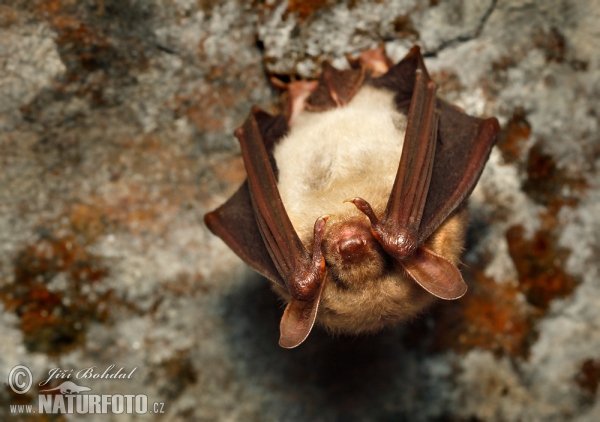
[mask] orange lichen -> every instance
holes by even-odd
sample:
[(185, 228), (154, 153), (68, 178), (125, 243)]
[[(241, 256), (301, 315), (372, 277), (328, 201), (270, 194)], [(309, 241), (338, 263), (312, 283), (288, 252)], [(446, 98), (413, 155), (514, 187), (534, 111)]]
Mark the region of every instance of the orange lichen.
[(26, 246), (15, 259), (14, 282), (3, 287), (0, 291), (0, 297), (7, 311), (15, 312), (20, 319), (20, 327), (24, 336), (24, 344), (30, 351), (41, 352), (54, 356), (67, 352), (81, 343), (85, 335), (86, 328), (90, 321), (106, 322), (108, 315), (107, 303), (113, 294), (109, 290), (98, 293), (91, 293), (96, 285), (106, 276), (107, 270), (99, 258), (89, 252), (73, 237), (54, 238), (46, 236), (36, 243)]
[[(97, 69), (100, 63), (98, 57), (105, 55), (110, 51), (112, 47), (106, 36), (99, 31), (93, 30), (82, 18), (81, 14), (77, 13), (76, 6), (73, 2), (56, 0), (41, 1), (41, 17), (45, 20), (57, 31), (58, 35), (56, 42), (59, 47), (63, 50), (68, 50), (76, 54), (67, 54), (68, 59), (65, 63), (70, 71), (69, 77), (76, 80), (79, 76), (78, 71), (80, 67), (89, 71)], [(74, 59), (78, 62), (77, 64), (72, 60)]]
[(17, 12), (9, 6), (0, 5), (0, 28), (7, 28), (11, 26), (17, 19)]
[(290, 12), (295, 13), (301, 21), (305, 19), (312, 14), (318, 10), (323, 8), (331, 4), (331, 1), (327, 0), (310, 0), (306, 1), (298, 0), (291, 0), (288, 2), (287, 11)]
[(524, 228), (520, 226), (512, 226), (507, 233), (509, 251), (518, 272), (520, 287), (529, 303), (543, 310), (547, 309), (550, 303), (554, 298), (567, 296), (573, 291), (577, 284), (576, 280), (563, 270), (564, 264), (570, 252), (556, 246), (557, 241), (551, 230), (546, 229), (537, 231), (531, 239), (526, 239)]
[(524, 145), (531, 135), (531, 127), (527, 119), (523, 109), (517, 108), (505, 127), (502, 128), (497, 145), (506, 163), (512, 163), (518, 160), (523, 153), (522, 150)]
[[(8, 311), (16, 313), (28, 350), (46, 353), (53, 356), (67, 352), (83, 343), (87, 327), (91, 322), (110, 323), (110, 309), (124, 308), (137, 313), (134, 305), (118, 300), (112, 291), (100, 285), (108, 271), (101, 258), (89, 252), (89, 246), (101, 237), (116, 232), (165, 234), (186, 200), (193, 201), (198, 186), (193, 182), (194, 174), (181, 165), (172, 165), (176, 161), (181, 163), (181, 157), (173, 155), (177, 152), (165, 147), (165, 143), (151, 137), (114, 142), (128, 143), (129, 154), (125, 156), (121, 147), (114, 162), (118, 167), (120, 159), (125, 177), (113, 178), (102, 192), (95, 192), (66, 206), (61, 214), (54, 219), (41, 222), (38, 228), (41, 240), (24, 246), (14, 260), (14, 282), (5, 284), (0, 293), (0, 298)], [(130, 172), (140, 176), (137, 182), (131, 182)], [(158, 173), (161, 177), (153, 183), (146, 182), (150, 178), (156, 178)]]
[(471, 288), (468, 294), (462, 299), (444, 306), (437, 318), (436, 331), (437, 346), (456, 350), (463, 352), (476, 348), (491, 350), (500, 355), (526, 356), (532, 343), (537, 335), (534, 329), (535, 322), (544, 316), (553, 300), (567, 296), (573, 292), (578, 282), (576, 278), (569, 275), (563, 269), (571, 251), (557, 246), (556, 228), (558, 223), (555, 213), (547, 212), (540, 215), (541, 228), (533, 234), (531, 238), (526, 238), (524, 228), (519, 225), (509, 228), (507, 232), (508, 249), (518, 274), (518, 286), (509, 282), (497, 283), (485, 276), (483, 262), (481, 269), (471, 268), (463, 272)]
[[(95, 178), (82, 186), (76, 178), (67, 175), (76, 195), (59, 198), (53, 203), (55, 217), (45, 218), (36, 225), (37, 240), (21, 246), (14, 258), (14, 275), (10, 281), (2, 283), (0, 298), (6, 310), (17, 315), (17, 327), (22, 330), (25, 345), (30, 351), (46, 353), (52, 356), (61, 355), (84, 345), (88, 326), (95, 324), (111, 324), (116, 312), (140, 313), (135, 304), (123, 300), (104, 283), (110, 267), (101, 257), (93, 253), (91, 247), (99, 241), (109, 245), (112, 234), (128, 238), (134, 237), (138, 246), (149, 247), (162, 238), (166, 237), (183, 210), (191, 210), (206, 189), (201, 178), (206, 168), (199, 166), (197, 157), (189, 144), (173, 142), (173, 137), (153, 135), (128, 136), (124, 135), (103, 139), (103, 155), (94, 162), (93, 167), (86, 167), (79, 155), (73, 165), (80, 169), (76, 174), (95, 172)], [(57, 148), (65, 157), (84, 142), (77, 139), (78, 133), (63, 132), (59, 141), (35, 145), (40, 148)], [(27, 204), (17, 204), (29, 218), (35, 218)], [(60, 169), (50, 168), (47, 173), (52, 185), (55, 171), (63, 171), (62, 163)]]
[(23, 248), (14, 260), (14, 281), (0, 289), (0, 298), (8, 311), (15, 312), (19, 319), (26, 347), (31, 351), (42, 352), (54, 356), (67, 352), (82, 344), (88, 326), (92, 321), (106, 323), (111, 321), (110, 310), (116, 306), (138, 313), (135, 305), (122, 301), (115, 296), (112, 290), (100, 286), (108, 271), (101, 258), (89, 252), (88, 246), (99, 238), (117, 230), (135, 233), (152, 231), (163, 233), (181, 205), (182, 198), (177, 199), (173, 189), (162, 188), (166, 201), (153, 201), (146, 186), (127, 185), (116, 194), (106, 196), (92, 195), (83, 202), (74, 203), (67, 207), (62, 215), (55, 220), (45, 222), (38, 230), (41, 234), (40, 240)]
[(101, 208), (97, 206), (81, 203), (76, 203), (71, 208), (69, 212), (71, 225), (75, 233), (82, 234), (89, 240), (96, 239), (106, 231), (106, 221), (103, 217), (103, 212)]
[(511, 226), (506, 233), (509, 253), (518, 274), (518, 283), (497, 283), (487, 278), (482, 271), (486, 263), (481, 262), (481, 268), (473, 268), (463, 272), (472, 288), (465, 298), (445, 306), (437, 323), (439, 345), (461, 351), (477, 348), (492, 350), (500, 354), (519, 355), (526, 356), (530, 345), (537, 335), (534, 329), (535, 322), (544, 316), (554, 299), (566, 297), (572, 293), (579, 281), (564, 270), (571, 250), (558, 246), (558, 233), (559, 227), (558, 212), (564, 206), (575, 206), (587, 186), (584, 178), (580, 175), (568, 173), (558, 168), (552, 156), (543, 152), (541, 142), (532, 147), (526, 160), (519, 160), (524, 143), (531, 135), (531, 129), (523, 113), (517, 110), (502, 133), (499, 146), (507, 162), (518, 161), (528, 172), (523, 187), (524, 192), (546, 208), (540, 215), (540, 228), (530, 236), (526, 236), (525, 228), (520, 225)]
[(461, 352), (465, 352), (474, 348), (490, 350), (499, 355), (509, 355), (513, 356), (526, 355), (532, 339), (532, 324), (535, 313), (531, 308), (519, 300), (519, 289), (507, 283), (498, 284), (480, 272), (469, 271), (474, 282), (469, 293), (462, 299), (453, 303), (445, 304), (437, 318), (435, 339), (437, 348), (449, 348)]
[[(301, 22), (308, 18), (315, 13), (326, 8), (329, 8), (340, 2), (337, 0), (309, 0), (305, 1), (299, 0), (289, 0), (286, 11), (283, 17), (285, 20), (290, 13), (294, 13), (300, 22)], [(355, 7), (360, 3), (356, 0), (350, 0), (344, 3), (350, 9)], [(263, 6), (266, 10), (270, 9), (274, 6), (265, 5), (267, 6)], [(382, 0), (372, 0), (376, 3), (380, 3)]]
[(66, 212), (69, 218), (71, 227), (74, 232), (85, 237), (90, 242), (100, 236), (118, 229), (133, 233), (149, 232), (162, 234), (166, 229), (166, 225), (173, 219), (182, 199), (172, 201), (152, 201), (149, 197), (149, 193), (140, 187), (139, 189), (123, 192), (109, 197), (95, 195), (87, 198), (85, 203), (74, 203)]

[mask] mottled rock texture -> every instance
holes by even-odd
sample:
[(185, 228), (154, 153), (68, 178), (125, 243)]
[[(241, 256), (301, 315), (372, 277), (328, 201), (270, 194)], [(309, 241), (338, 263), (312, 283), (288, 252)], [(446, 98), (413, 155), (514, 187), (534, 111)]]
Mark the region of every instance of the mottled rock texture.
[[(34, 375), (34, 386), (28, 394), (16, 395), (7, 386), (0, 391), (0, 416), (8, 418), (11, 404), (37, 404), (38, 385), (51, 368), (138, 367), (131, 380), (79, 380), (98, 394), (147, 394), (150, 401), (164, 402), (166, 414), (150, 416), (163, 420), (306, 421), (377, 420), (600, 421), (600, 174), (599, 114), (600, 94), (600, 1), (453, 0), (232, 2), (177, 0), (11, 0), (0, 3), (0, 375), (4, 381), (15, 364), (26, 364)], [(345, 55), (383, 44), (392, 59), (400, 59), (414, 43), (421, 45), (441, 95), (474, 115), (499, 117), (503, 133), (471, 201), (471, 225), (462, 270), (471, 290), (462, 300), (437, 306), (419, 320), (374, 336), (332, 339), (317, 329), (302, 347), (289, 351), (278, 348), (278, 321), (282, 309), (266, 281), (255, 275), (203, 226), (202, 216), (232, 194), (246, 176), (232, 131), (242, 122), (253, 103), (277, 111), (277, 96), (267, 77), (315, 77), (323, 59), (345, 67)], [(113, 420), (137, 419), (136, 415), (112, 415)], [(29, 420), (44, 420), (44, 415), (32, 414)]]

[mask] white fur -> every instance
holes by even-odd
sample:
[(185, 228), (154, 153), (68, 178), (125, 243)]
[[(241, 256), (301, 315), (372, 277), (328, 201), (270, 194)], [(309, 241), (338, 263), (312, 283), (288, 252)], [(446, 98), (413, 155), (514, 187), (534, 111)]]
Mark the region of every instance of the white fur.
[(338, 215), (359, 214), (353, 204), (343, 203), (345, 199), (360, 197), (371, 203), (376, 212), (384, 207), (392, 188), (400, 159), (406, 126), (406, 116), (396, 110), (392, 92), (365, 85), (359, 91), (348, 105), (323, 112), (314, 113), (306, 111), (300, 114), (290, 132), (275, 148), (274, 154), (279, 172), (278, 188), (291, 221), (302, 240), (306, 243), (311, 241), (314, 221), (321, 215), (329, 214)]

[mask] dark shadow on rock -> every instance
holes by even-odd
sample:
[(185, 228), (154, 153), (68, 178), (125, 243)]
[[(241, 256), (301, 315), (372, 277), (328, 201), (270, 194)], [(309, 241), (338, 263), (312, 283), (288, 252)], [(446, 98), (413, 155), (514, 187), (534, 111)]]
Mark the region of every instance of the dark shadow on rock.
[[(407, 394), (414, 397), (420, 387), (406, 382), (407, 378), (418, 377), (415, 358), (421, 342), (406, 348), (406, 342), (412, 342), (419, 331), (423, 329), (423, 323), (404, 325), (368, 336), (332, 336), (316, 326), (306, 342), (294, 349), (286, 350), (278, 346), (279, 330), (279, 321), (283, 312), (283, 304), (270, 288), (268, 280), (253, 274), (249, 274), (242, 287), (226, 298), (224, 305), (224, 317), (230, 330), (231, 346), (247, 378), (274, 392), (272, 399), (276, 405), (283, 397), (299, 408), (293, 414), (304, 413), (302, 418), (322, 415), (319, 420), (355, 420), (358, 415), (365, 416), (365, 410), (378, 420), (409, 420), (405, 414), (398, 414), (398, 409), (384, 410), (381, 405), (384, 396), (390, 397), (390, 392), (400, 395), (398, 402), (405, 402), (404, 392), (399, 390), (408, 384), (410, 390)], [(324, 417), (329, 412), (330, 418)]]
[(480, 210), (470, 206), (468, 214), (468, 223), (465, 237), (464, 252), (462, 259), (465, 263), (470, 264), (480, 259), (477, 253), (479, 244), (488, 235), (490, 230), (489, 215), (487, 216)]

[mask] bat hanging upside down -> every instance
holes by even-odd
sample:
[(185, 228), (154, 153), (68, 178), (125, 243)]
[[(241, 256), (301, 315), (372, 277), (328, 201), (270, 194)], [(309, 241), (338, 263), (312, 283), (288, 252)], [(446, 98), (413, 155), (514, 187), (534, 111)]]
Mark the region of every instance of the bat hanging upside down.
[(479, 178), (500, 129), (496, 118), (484, 120), (472, 117), (436, 97), (437, 86), (429, 77), (418, 47), (414, 47), (404, 59), (393, 67), (382, 49), (364, 52), (358, 59), (350, 59), (351, 69), (340, 71), (325, 63), (319, 80), (287, 83), (286, 113), (274, 116), (254, 107), (247, 120), (234, 134), (239, 139), (248, 178), (238, 191), (221, 207), (205, 216), (205, 221), (211, 231), (220, 237), (250, 266), (273, 282), (274, 289), (287, 303), (280, 325), (280, 346), (287, 348), (296, 347), (307, 338), (315, 322), (334, 332), (356, 333), (371, 332), (414, 316), (438, 298), (450, 300), (462, 297), (468, 289), (456, 265), (463, 245), (466, 222), (466, 200)]

